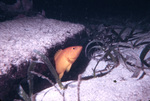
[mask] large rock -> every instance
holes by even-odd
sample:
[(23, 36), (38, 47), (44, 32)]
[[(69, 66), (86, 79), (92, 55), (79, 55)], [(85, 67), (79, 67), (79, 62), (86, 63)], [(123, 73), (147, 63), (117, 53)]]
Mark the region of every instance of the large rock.
[(46, 48), (49, 48), (58, 43), (65, 41), (66, 38), (69, 37), (73, 36), (73, 35), (78, 33), (84, 29), (84, 26), (78, 24), (74, 24), (67, 22), (63, 22), (51, 19), (49, 19), (33, 17), (34, 18), (24, 18), (17, 20), (8, 21), (0, 23), (0, 46), (0, 75), (7, 73), (8, 69), (9, 71), (12, 65), (19, 66), (22, 62), (27, 61), (32, 57), (34, 56), (33, 51), (35, 49), (40, 51), (43, 53), (47, 52), (46, 51)]
[[(70, 43), (69, 45), (73, 45), (73, 44), (65, 40), (71, 39), (73, 38), (75, 43), (76, 37), (76, 35), (80, 36), (84, 30), (84, 26), (79, 24), (75, 24), (67, 22), (60, 21), (52, 19), (49, 19), (37, 17), (27, 17), (23, 18), (9, 21), (3, 22), (0, 23), (0, 100), (5, 101), (11, 101), (15, 98), (18, 98), (17, 92), (18, 86), (22, 80), (23, 79), (27, 77), (27, 69), (29, 65), (29, 60), (35, 58), (40, 58), (32, 51), (35, 49), (49, 56), (49, 58), (53, 58), (55, 52), (60, 48), (62, 47), (59, 46), (64, 46), (67, 47), (68, 45), (64, 45), (64, 43)], [(59, 45), (55, 50), (51, 51), (53, 53), (49, 53), (49, 52), (51, 48), (55, 48), (56, 44), (60, 44)], [(38, 70), (42, 73), (42, 69)]]

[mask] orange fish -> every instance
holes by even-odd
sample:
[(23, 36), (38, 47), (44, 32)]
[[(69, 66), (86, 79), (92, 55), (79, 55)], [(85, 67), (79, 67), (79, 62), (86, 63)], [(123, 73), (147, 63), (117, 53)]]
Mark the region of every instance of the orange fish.
[(59, 75), (60, 80), (63, 76), (65, 71), (69, 72), (73, 63), (74, 63), (80, 54), (82, 49), (82, 46), (71, 46), (73, 47), (69, 47), (63, 50), (62, 49), (57, 52), (54, 57), (55, 62), (56, 70)]

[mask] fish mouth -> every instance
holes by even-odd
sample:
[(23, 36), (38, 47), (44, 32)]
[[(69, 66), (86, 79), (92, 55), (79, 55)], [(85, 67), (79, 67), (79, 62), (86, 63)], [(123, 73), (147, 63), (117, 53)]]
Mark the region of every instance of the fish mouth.
[(83, 47), (81, 46), (77, 46), (78, 49), (79, 47), (80, 53)]

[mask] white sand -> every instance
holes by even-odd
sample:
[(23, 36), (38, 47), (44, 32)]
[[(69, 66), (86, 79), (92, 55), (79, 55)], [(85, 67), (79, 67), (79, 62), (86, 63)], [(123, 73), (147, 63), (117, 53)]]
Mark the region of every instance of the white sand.
[[(122, 62), (121, 62), (119, 66), (113, 69), (111, 72), (104, 76), (90, 79), (86, 80), (82, 80), (80, 86), (79, 85), (80, 91), (80, 101), (150, 101), (150, 69), (145, 69), (146, 75), (144, 75), (144, 77), (140, 79), (136, 78), (132, 78), (133, 72), (134, 71), (129, 71)], [(55, 87), (50, 87), (38, 93), (36, 97), (36, 101), (64, 101), (63, 98), (63, 96), (57, 91)], [(77, 93), (78, 85), (78, 81), (66, 81), (68, 82), (63, 82), (63, 85), (69, 84), (67, 89), (64, 91), (65, 93), (64, 97), (65, 101), (78, 101), (78, 95), (77, 97), (78, 91)], [(135, 60), (138, 58), (134, 58), (132, 55), (135, 55), (135, 57), (139, 57), (141, 52), (144, 47), (145, 46), (141, 46), (133, 49), (132, 48), (128, 49), (124, 49), (122, 52), (124, 51), (124, 54), (127, 54), (132, 57), (130, 61), (131, 62), (136, 63), (137, 66), (141, 66), (140, 60)], [(87, 66), (85, 71), (82, 75), (82, 77), (87, 77), (92, 75), (93, 73), (92, 68), (94, 68), (97, 62), (96, 61), (92, 59)], [(106, 65), (107, 64), (105, 61), (101, 61), (97, 67), (97, 70), (99, 70), (103, 69)], [(149, 34), (149, 33), (146, 34), (141, 37), (142, 38), (143, 36), (143, 40), (142, 41), (150, 40)], [(147, 57), (150, 57), (150, 51), (147, 55)], [(59, 88), (60, 87), (56, 84), (57, 87)], [(62, 92), (63, 92), (63, 90), (59, 90)]]

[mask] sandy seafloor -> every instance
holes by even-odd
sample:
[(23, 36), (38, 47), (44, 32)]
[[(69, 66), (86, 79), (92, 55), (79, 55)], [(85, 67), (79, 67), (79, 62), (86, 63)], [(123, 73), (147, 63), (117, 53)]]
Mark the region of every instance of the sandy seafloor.
[[(85, 80), (84, 81), (84, 77), (88, 77), (93, 75), (93, 71), (92, 68), (96, 65), (97, 61), (93, 59), (91, 59), (91, 60), (86, 68), (85, 72), (81, 74), (82, 76), (80, 86), (78, 86), (79, 82), (70, 80), (72, 81), (63, 82), (64, 85), (68, 85), (67, 89), (63, 91), (64, 90), (59, 89), (63, 95), (64, 92), (64, 96), (61, 95), (55, 87), (51, 87), (44, 90), (38, 93), (36, 97), (36, 101), (79, 101), (80, 98), (80, 101), (150, 101), (150, 70), (148, 67), (145, 69), (141, 70), (138, 76), (136, 77), (132, 77), (134, 73), (137, 68), (130, 66), (132, 67), (127, 68), (123, 61), (121, 59), (119, 65), (112, 70), (112, 71), (105, 75), (101, 77), (97, 77)], [(142, 51), (146, 45), (146, 44), (142, 45), (138, 46), (140, 47), (132, 48), (122, 48), (121, 54), (122, 53), (125, 55), (131, 57), (129, 58), (128, 58), (130, 62), (140, 67), (141, 65), (140, 58), (139, 58)], [(140, 34), (135, 35), (134, 38), (136, 37), (140, 38), (140, 42), (145, 42), (150, 40), (150, 33), (148, 30), (148, 32)], [(103, 61), (101, 61), (98, 65), (96, 70), (100, 70), (104, 68), (107, 64), (107, 62)], [(131, 30), (132, 29), (127, 29), (124, 33), (123, 35), (126, 36)], [(131, 45), (132, 44), (129, 40), (129, 42), (124, 43), (124, 45)], [(150, 52), (148, 52), (145, 58), (145, 59), (150, 57)], [(145, 76), (141, 77), (143, 72), (145, 72)], [(56, 83), (56, 87), (57, 87), (60, 88), (59, 87)], [(138, 29), (134, 31), (139, 31), (139, 29)], [(79, 92), (76, 90), (80, 89)], [(136, 40), (132, 41), (135, 42)]]

